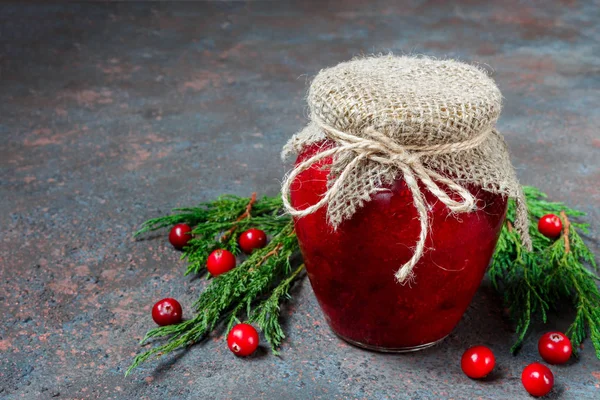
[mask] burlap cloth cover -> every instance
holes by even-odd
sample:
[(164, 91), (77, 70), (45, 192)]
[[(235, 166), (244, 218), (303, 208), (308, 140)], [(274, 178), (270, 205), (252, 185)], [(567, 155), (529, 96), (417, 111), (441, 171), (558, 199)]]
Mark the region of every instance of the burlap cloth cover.
[[(328, 222), (334, 229), (348, 219), (376, 193), (397, 179), (404, 179), (413, 196), (413, 201), (420, 218), (421, 232), (416, 241), (413, 257), (397, 271), (396, 277), (401, 284), (412, 279), (412, 269), (422, 256), (429, 227), (426, 204), (418, 183), (431, 192), (453, 212), (470, 212), (476, 208), (475, 199), (463, 185), (475, 184), (488, 191), (517, 199), (517, 215), (515, 226), (527, 247), (531, 246), (528, 230), (528, 218), (522, 190), (510, 161), (506, 144), (495, 126), (501, 110), (502, 96), (494, 81), (483, 71), (474, 66), (451, 60), (439, 60), (421, 57), (401, 57), (388, 55), (357, 59), (320, 71), (311, 84), (308, 94), (310, 121), (307, 127), (290, 139), (283, 151), (283, 157), (299, 152), (306, 146), (327, 138), (335, 142), (337, 146), (319, 153), (295, 167), (283, 183), (282, 194), (285, 208), (298, 219), (326, 205)], [(318, 204), (301, 210), (293, 208), (289, 202), (290, 186), (297, 175), (321, 159), (333, 155), (327, 190)], [(448, 192), (453, 192), (458, 200), (452, 199)]]

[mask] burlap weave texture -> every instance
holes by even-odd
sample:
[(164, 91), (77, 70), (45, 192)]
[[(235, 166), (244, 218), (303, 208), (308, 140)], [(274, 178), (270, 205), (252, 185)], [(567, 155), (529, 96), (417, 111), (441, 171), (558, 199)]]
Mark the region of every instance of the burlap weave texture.
[[(321, 71), (313, 80), (308, 93), (310, 123), (305, 129), (292, 137), (284, 149), (283, 156), (301, 152), (305, 146), (326, 139), (336, 142), (338, 146), (331, 154), (333, 161), (328, 181), (328, 192), (324, 197), (329, 223), (335, 228), (348, 219), (376, 193), (397, 179), (404, 178), (411, 188), (417, 209), (422, 198), (415, 181), (420, 181), (454, 212), (471, 212), (476, 205), (462, 187), (466, 184), (475, 184), (488, 191), (517, 199), (518, 215), (515, 224), (525, 244), (529, 245), (527, 212), (521, 188), (510, 160), (507, 147), (502, 136), (495, 128), (502, 106), (502, 96), (494, 81), (481, 69), (461, 62), (420, 57), (400, 57), (387, 55), (352, 60)], [(287, 200), (290, 184), (299, 172), (319, 160), (314, 157), (292, 171), (282, 190), (287, 209), (297, 218), (316, 210), (294, 210)], [(396, 277), (401, 281), (406, 280), (422, 253), (418, 248), (427, 233), (428, 221), (422, 221), (422, 233), (410, 267)], [(458, 193), (462, 199), (457, 202), (449, 198), (447, 191)], [(445, 185), (442, 189), (437, 183)]]

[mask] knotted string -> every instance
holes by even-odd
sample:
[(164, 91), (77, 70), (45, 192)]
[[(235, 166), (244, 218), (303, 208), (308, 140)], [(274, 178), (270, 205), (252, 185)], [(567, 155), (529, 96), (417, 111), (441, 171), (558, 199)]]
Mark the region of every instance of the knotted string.
[[(479, 135), (465, 141), (454, 143), (421, 146), (400, 144), (371, 127), (366, 129), (361, 137), (346, 133), (318, 121), (318, 126), (325, 134), (327, 138), (335, 142), (337, 146), (319, 153), (298, 164), (286, 178), (282, 186), (282, 198), (284, 206), (292, 216), (300, 218), (313, 213), (329, 203), (346, 183), (349, 176), (364, 159), (398, 168), (412, 194), (414, 205), (418, 213), (420, 222), (420, 233), (412, 258), (395, 273), (396, 278), (401, 284), (410, 281), (413, 275), (413, 269), (423, 255), (429, 226), (426, 203), (418, 182), (422, 182), (430, 192), (453, 212), (468, 212), (476, 209), (476, 199), (467, 189), (448, 178), (425, 166), (420, 157), (460, 152), (477, 147), (485, 141), (492, 132), (492, 128), (483, 130)], [(319, 202), (302, 210), (294, 208), (289, 201), (291, 186), (298, 175), (319, 161), (331, 156), (344, 155), (354, 153), (354, 158), (346, 165), (338, 176), (331, 178), (329, 187)], [(451, 191), (461, 197), (458, 201), (451, 198), (436, 182), (442, 183)]]

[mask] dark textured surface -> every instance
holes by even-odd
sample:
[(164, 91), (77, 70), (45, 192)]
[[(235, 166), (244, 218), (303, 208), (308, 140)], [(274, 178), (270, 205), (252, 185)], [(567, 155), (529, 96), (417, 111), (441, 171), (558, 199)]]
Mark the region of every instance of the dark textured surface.
[[(599, 255), (600, 199), (600, 43), (598, 2), (567, 1), (548, 3), (499, 2), (494, 6), (482, 6), (475, 2), (415, 2), (396, 7), (392, 2), (295, 2), (144, 4), (0, 5), (0, 298), (0, 397), (11, 398), (330, 398), (526, 398), (519, 379), (523, 366), (536, 359), (537, 331), (567, 327), (568, 314), (545, 327), (538, 327), (516, 358), (507, 353), (513, 337), (498, 297), (485, 282), (456, 331), (442, 344), (424, 352), (407, 355), (383, 355), (355, 349), (338, 340), (325, 325), (307, 281), (302, 283), (285, 312), (288, 338), (279, 359), (265, 351), (248, 360), (234, 358), (218, 336), (180, 356), (144, 365), (127, 379), (123, 371), (139, 349), (137, 342), (152, 324), (150, 310), (154, 300), (171, 295), (182, 300), (185, 313), (206, 282), (182, 277), (183, 265), (163, 237), (135, 243), (130, 234), (144, 219), (160, 215), (175, 206), (195, 204), (225, 192), (246, 195), (253, 191), (274, 195), (286, 169), (277, 156), (286, 139), (305, 124), (305, 84), (319, 69), (361, 54), (392, 51), (447, 56), (488, 65), (504, 94), (505, 106), (499, 125), (506, 137), (522, 182), (538, 186), (555, 198), (588, 212), (594, 230), (587, 241)], [(587, 341), (580, 359), (567, 366), (554, 368), (557, 383), (552, 398), (577, 399), (600, 398), (600, 364)], [(484, 382), (471, 381), (461, 374), (458, 364), (463, 350), (473, 344), (487, 344), (495, 350), (499, 367), (492, 377)]]

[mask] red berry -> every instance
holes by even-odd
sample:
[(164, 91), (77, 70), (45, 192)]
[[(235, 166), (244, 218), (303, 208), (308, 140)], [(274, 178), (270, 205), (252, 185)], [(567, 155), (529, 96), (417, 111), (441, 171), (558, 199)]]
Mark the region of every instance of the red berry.
[(495, 365), (495, 358), (492, 351), (488, 347), (482, 346), (475, 346), (466, 350), (463, 355), (461, 361), (461, 367), (464, 373), (469, 377), (473, 379), (479, 379), (488, 375), (493, 369)]
[(569, 360), (572, 353), (572, 346), (570, 340), (562, 332), (550, 332), (543, 335), (538, 342), (538, 350), (543, 359), (550, 364), (561, 364), (565, 363)]
[(229, 251), (224, 249), (217, 249), (212, 252), (209, 256), (207, 260), (207, 268), (211, 275), (216, 276), (228, 272), (236, 266), (236, 259), (234, 255)]
[(258, 333), (252, 325), (243, 323), (234, 326), (228, 335), (227, 340), (228, 346), (231, 351), (238, 356), (249, 356), (257, 349), (259, 342), (259, 338)]
[(181, 249), (187, 245), (192, 238), (191, 233), (192, 230), (189, 225), (182, 223), (174, 225), (169, 234), (169, 240), (172, 245), (177, 249)]
[(250, 254), (253, 250), (265, 247), (267, 242), (267, 237), (264, 231), (255, 228), (251, 228), (240, 235), (239, 240), (239, 246), (245, 253)]
[(523, 370), (521, 377), (522, 384), (529, 394), (538, 397), (543, 396), (550, 392), (554, 384), (554, 377), (550, 369), (544, 365), (539, 363), (532, 363)]
[(547, 214), (540, 219), (538, 223), (538, 229), (541, 234), (549, 238), (557, 238), (561, 234), (563, 226), (562, 227), (562, 222), (558, 216), (553, 214)]
[(166, 298), (159, 301), (153, 306), (152, 313), (152, 318), (159, 326), (163, 326), (175, 324), (181, 322), (182, 318), (182, 308), (179, 302), (172, 298)]

